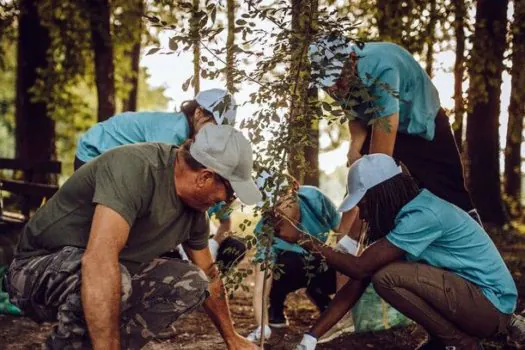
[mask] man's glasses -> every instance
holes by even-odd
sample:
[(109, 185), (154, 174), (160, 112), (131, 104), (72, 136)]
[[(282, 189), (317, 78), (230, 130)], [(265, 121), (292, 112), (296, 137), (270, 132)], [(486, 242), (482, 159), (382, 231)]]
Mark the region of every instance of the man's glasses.
[(226, 197), (227, 197), (225, 202), (228, 204), (230, 204), (236, 200), (237, 198), (233, 189), (229, 181), (224, 178), (218, 174), (216, 172), (215, 174), (217, 177), (223, 184), (226, 190)]

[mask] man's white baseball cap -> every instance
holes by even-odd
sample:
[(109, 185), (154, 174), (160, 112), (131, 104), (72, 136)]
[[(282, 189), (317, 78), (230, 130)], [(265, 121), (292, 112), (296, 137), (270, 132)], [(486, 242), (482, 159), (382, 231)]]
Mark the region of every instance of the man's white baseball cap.
[(231, 186), (238, 197), (242, 202), (249, 205), (254, 204), (261, 200), (262, 196), (252, 177), (253, 163), (253, 157), (251, 145), (241, 132), (228, 125), (218, 125), (208, 124), (199, 131), (190, 147), (190, 153), (195, 159), (207, 168), (212, 170), (230, 182)]
[(212, 114), (217, 125), (221, 125), (224, 124), (234, 126), (236, 118), (237, 105), (233, 96), (228, 91), (220, 89), (210, 89), (199, 92), (195, 98), (195, 99), (200, 106)]
[(325, 87), (329, 87), (333, 86), (341, 74), (345, 62), (352, 51), (352, 45), (349, 40), (342, 36), (334, 35), (327, 35), (322, 37), (310, 45), (308, 54), (312, 69), (311, 70), (312, 78), (316, 86)]
[(377, 154), (365, 155), (353, 163), (349, 169), (347, 183), (347, 194), (337, 211), (345, 212), (354, 208), (365, 195), (368, 190), (377, 185), (397, 175), (402, 173), (401, 167), (397, 165), (393, 158), (385, 154)]

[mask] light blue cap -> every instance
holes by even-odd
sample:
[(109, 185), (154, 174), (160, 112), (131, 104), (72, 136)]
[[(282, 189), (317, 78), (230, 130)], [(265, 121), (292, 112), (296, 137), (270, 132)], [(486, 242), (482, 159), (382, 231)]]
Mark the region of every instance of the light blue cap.
[(330, 35), (322, 37), (310, 45), (308, 54), (312, 68), (311, 73), (314, 80), (314, 84), (321, 87), (329, 87), (333, 86), (341, 74), (345, 62), (352, 51), (352, 45), (348, 39), (342, 36)]
[(353, 163), (349, 169), (347, 183), (347, 194), (337, 211), (345, 212), (350, 210), (355, 207), (364, 196), (369, 189), (397, 175), (402, 173), (401, 167), (397, 165), (393, 158), (385, 154), (376, 153), (378, 154), (365, 155)]
[(196, 96), (195, 99), (199, 105), (212, 114), (217, 125), (222, 125), (223, 123), (226, 125), (234, 126), (236, 118), (237, 105), (236, 105), (234, 97), (227, 91), (222, 89), (210, 89), (199, 92)]

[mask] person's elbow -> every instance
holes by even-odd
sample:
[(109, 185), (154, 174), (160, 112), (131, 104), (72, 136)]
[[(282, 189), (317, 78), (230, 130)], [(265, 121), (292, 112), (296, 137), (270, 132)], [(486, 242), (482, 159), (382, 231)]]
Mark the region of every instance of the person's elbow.
[(376, 269), (370, 265), (362, 262), (361, 259), (357, 259), (357, 261), (354, 266), (350, 269), (347, 269), (348, 272), (346, 273), (345, 274), (353, 279), (362, 280), (368, 279), (372, 277), (376, 271)]

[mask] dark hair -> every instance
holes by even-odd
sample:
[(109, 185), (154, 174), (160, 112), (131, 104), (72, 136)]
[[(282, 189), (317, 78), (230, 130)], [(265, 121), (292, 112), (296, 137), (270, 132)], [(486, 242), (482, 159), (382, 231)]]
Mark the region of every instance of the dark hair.
[(188, 119), (192, 118), (197, 108), (201, 107), (196, 100), (186, 100), (181, 103), (180, 110), (185, 114)]
[(190, 129), (190, 137), (193, 137), (195, 133), (193, 120), (194, 116), (194, 114), (197, 108), (202, 108), (202, 110), (207, 117), (212, 118), (213, 118), (213, 114), (205, 109), (195, 100), (187, 100), (182, 102), (180, 108), (181, 112), (183, 112), (186, 117), (187, 118)]
[(362, 217), (368, 224), (367, 233), (368, 243), (372, 243), (385, 236), (394, 228), (395, 219), (400, 210), (409, 202), (419, 194), (420, 189), (413, 178), (409, 175), (402, 173), (369, 189), (360, 203), (359, 208), (362, 213)]
[(193, 170), (198, 170), (206, 168), (206, 167), (199, 162), (191, 155), (190, 151), (190, 147), (193, 142), (193, 140), (192, 139), (188, 139), (180, 148), (182, 155), (183, 158), (186, 164)]

